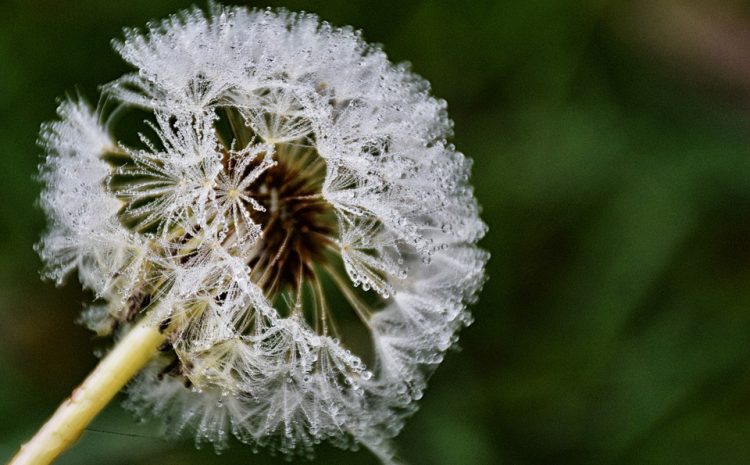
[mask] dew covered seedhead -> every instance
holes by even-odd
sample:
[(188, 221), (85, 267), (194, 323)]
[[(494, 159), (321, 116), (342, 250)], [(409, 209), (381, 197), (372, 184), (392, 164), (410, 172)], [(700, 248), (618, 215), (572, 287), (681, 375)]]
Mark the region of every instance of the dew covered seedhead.
[(207, 14), (194, 8), (139, 30), (128, 30), (114, 48), (137, 70), (106, 85), (97, 110), (78, 100), (65, 100), (58, 109), (59, 120), (43, 126), (41, 141), (48, 154), (40, 170), (44, 188), (41, 201), (51, 225), (38, 246), (49, 276), (59, 282), (73, 270), (96, 297), (81, 319), (101, 336), (114, 335), (141, 318), (161, 327), (167, 339), (159, 355), (129, 387), (129, 406), (140, 415), (157, 418), (171, 435), (190, 434), (221, 449), (231, 436), (255, 446), (271, 446), (285, 453), (309, 454), (314, 444), (326, 439), (343, 447), (367, 446), (387, 464), (396, 460), (387, 440), (397, 434), (423, 392), (427, 378), (471, 318), (466, 308), (483, 284), (487, 254), (474, 245), (487, 232), (468, 180), (471, 162), (446, 141), (452, 130), (445, 103), (430, 96), (428, 83), (403, 66), (390, 63), (380, 48), (366, 44), (355, 30), (333, 27), (310, 14), (212, 6)]

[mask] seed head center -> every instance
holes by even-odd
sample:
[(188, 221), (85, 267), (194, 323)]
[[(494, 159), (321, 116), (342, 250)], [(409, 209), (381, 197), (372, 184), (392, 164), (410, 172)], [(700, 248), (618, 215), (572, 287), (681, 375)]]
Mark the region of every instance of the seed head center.
[[(279, 291), (298, 288), (305, 279), (314, 273), (314, 267), (326, 261), (325, 250), (334, 244), (334, 235), (336, 231), (336, 220), (333, 207), (325, 201), (321, 193), (325, 170), (325, 164), (315, 150), (300, 151), (292, 145), (276, 144), (274, 157), (275, 165), (264, 171), (254, 183), (242, 194), (255, 200), (262, 208), (254, 208), (251, 214), (253, 221), (262, 227), (262, 234), (256, 246), (258, 251), (249, 262), (254, 278), (267, 295), (273, 296)], [(241, 196), (239, 192), (228, 194)]]

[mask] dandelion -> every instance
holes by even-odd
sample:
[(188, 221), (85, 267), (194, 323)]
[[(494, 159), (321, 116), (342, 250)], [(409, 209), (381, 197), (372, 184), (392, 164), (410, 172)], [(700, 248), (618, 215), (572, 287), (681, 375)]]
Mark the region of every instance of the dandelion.
[[(208, 14), (193, 8), (142, 30), (128, 30), (115, 48), (137, 71), (104, 86), (102, 104), (94, 110), (78, 98), (61, 103), (58, 121), (43, 126), (41, 141), (48, 154), (39, 171), (44, 185), (41, 201), (51, 226), (37, 247), (47, 266), (45, 275), (59, 283), (73, 271), (96, 298), (84, 312), (82, 322), (102, 336), (112, 336), (117, 343), (97, 368), (15, 458), (13, 464), (48, 463), (74, 440), (93, 417), (127, 382), (128, 406), (140, 417), (158, 420), (165, 433), (225, 447), (232, 436), (255, 447), (267, 446), (287, 454), (310, 455), (314, 445), (324, 440), (346, 448), (367, 447), (385, 463), (398, 462), (391, 442), (423, 393), (429, 375), (456, 340), (457, 331), (472, 321), (466, 305), (474, 300), (483, 280), (487, 254), (474, 245), (487, 232), (468, 181), (471, 162), (445, 140), (452, 133), (445, 102), (430, 96), (428, 83), (402, 65), (392, 65), (380, 48), (366, 44), (354, 29), (333, 27), (310, 14), (212, 5)], [(114, 128), (125, 115), (145, 115), (137, 137)]]

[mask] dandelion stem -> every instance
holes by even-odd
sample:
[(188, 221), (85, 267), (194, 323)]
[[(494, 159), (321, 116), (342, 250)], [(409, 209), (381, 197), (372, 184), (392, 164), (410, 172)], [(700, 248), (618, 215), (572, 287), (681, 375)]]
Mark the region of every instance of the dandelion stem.
[(132, 377), (157, 353), (157, 349), (164, 341), (165, 337), (157, 327), (141, 322), (119, 341), (109, 354), (102, 360), (81, 385), (74, 390), (70, 397), (63, 402), (52, 416), (35, 435), (30, 441), (23, 445), (8, 465), (45, 465), (50, 463), (78, 440), (86, 427)]

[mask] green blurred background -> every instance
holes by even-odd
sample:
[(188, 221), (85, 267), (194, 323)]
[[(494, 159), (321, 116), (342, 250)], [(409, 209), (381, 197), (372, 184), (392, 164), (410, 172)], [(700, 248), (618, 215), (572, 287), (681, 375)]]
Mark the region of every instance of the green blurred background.
[[(432, 82), (435, 94), (447, 100), (455, 126), (457, 147), (475, 160), (473, 181), (491, 231), (482, 243), (493, 255), (488, 268), (490, 278), (475, 311), (476, 323), (462, 333), (462, 350), (451, 353), (434, 377), (419, 410), (397, 441), (411, 464), (750, 464), (750, 6), (749, 2), (684, 0), (508, 0), (452, 2), (338, 0), (324, 3), (289, 1), (284, 6), (312, 11), (335, 24), (362, 28), (368, 41), (381, 43), (393, 61), (411, 60), (415, 70)], [(191, 1), (2, 1), (0, 8), (0, 461), (8, 458), (94, 365), (91, 334), (73, 323), (84, 299), (75, 282), (59, 290), (38, 279), (39, 260), (31, 249), (45, 223), (41, 211), (33, 206), (40, 187), (32, 179), (42, 151), (34, 145), (40, 122), (54, 118), (55, 98), (78, 91), (96, 102), (97, 87), (129, 70), (108, 45), (124, 26), (140, 25), (190, 5)], [(238, 444), (223, 455), (157, 439), (151, 426), (138, 424), (114, 402), (59, 464), (281, 464), (283, 459)], [(317, 450), (317, 464), (376, 464), (367, 452), (347, 452), (324, 446)]]

